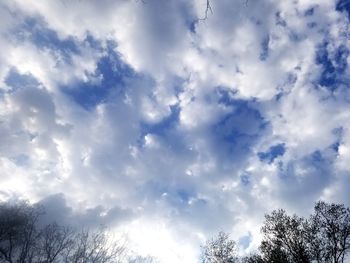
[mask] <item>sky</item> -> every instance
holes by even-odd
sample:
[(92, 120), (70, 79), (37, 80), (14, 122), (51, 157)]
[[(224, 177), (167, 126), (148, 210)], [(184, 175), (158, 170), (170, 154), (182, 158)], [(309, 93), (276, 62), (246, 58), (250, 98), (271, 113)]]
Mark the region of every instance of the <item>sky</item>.
[(211, 8), (205, 20), (206, 0), (1, 0), (0, 8), (0, 200), (25, 200), (45, 206), (47, 217), (65, 224), (93, 227), (104, 224), (113, 232), (127, 236), (129, 245), (137, 254), (154, 256), (162, 263), (197, 263), (201, 245), (222, 230), (230, 234), (237, 242), (240, 254), (249, 253), (258, 247), (261, 238), (260, 229), (265, 214), (279, 208), (301, 215), (311, 214), (315, 201), (322, 200), (350, 205), (350, 56), (350, 0), (210, 0)]

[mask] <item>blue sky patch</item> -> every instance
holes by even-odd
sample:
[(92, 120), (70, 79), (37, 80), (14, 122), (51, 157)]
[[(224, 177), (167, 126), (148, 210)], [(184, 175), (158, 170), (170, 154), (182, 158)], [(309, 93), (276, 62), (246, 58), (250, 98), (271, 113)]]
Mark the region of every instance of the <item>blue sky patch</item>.
[(282, 143), (270, 147), (268, 151), (264, 152), (259, 152), (258, 155), (259, 159), (264, 162), (266, 162), (270, 164), (278, 157), (283, 155), (285, 153), (286, 149), (284, 144)]
[(166, 117), (159, 122), (157, 123), (141, 123), (140, 125), (141, 133), (143, 136), (149, 133), (155, 134), (158, 135), (163, 136), (167, 135), (170, 131), (174, 129), (177, 124), (179, 120), (180, 108), (177, 106), (170, 106), (171, 113)]
[(244, 173), (244, 174), (240, 176), (240, 180), (242, 184), (246, 186), (250, 184), (250, 177), (248, 173)]
[(250, 244), (252, 241), (252, 234), (249, 232), (247, 235), (240, 237), (238, 242), (239, 246), (243, 247), (243, 249), (244, 249), (248, 248)]
[(11, 158), (11, 159), (15, 164), (19, 166), (24, 167), (30, 164), (30, 159), (28, 155), (24, 154), (20, 154), (18, 155)]
[(196, 25), (198, 21), (196, 20), (189, 23), (189, 28), (191, 33), (196, 33)]
[(331, 149), (332, 149), (336, 152), (338, 153), (340, 144), (339, 142), (335, 142), (335, 143), (331, 145)]
[(336, 10), (342, 12), (346, 12), (348, 16), (348, 17), (350, 21), (350, 1), (348, 0), (339, 0), (336, 5)]
[(269, 45), (270, 37), (268, 36), (266, 36), (263, 40), (261, 44), (260, 60), (264, 61), (268, 58), (269, 52)]
[(188, 148), (185, 138), (178, 132), (177, 127), (179, 120), (180, 108), (176, 105), (174, 106), (170, 106), (171, 112), (169, 115), (157, 123), (152, 123), (140, 122), (140, 136), (137, 143), (141, 148), (144, 144), (144, 136), (148, 134), (153, 134), (159, 136), (164, 143), (174, 152), (178, 154), (184, 155), (193, 154)]
[(317, 27), (317, 23), (315, 22), (308, 22), (307, 25), (308, 28), (313, 28)]
[(178, 197), (181, 201), (182, 202), (188, 203), (188, 202), (192, 196), (192, 194), (186, 190), (185, 189), (181, 189), (176, 192), (176, 193)]
[(337, 48), (333, 56), (329, 53), (327, 49), (328, 43), (324, 42), (319, 48), (316, 54), (316, 63), (322, 66), (322, 71), (318, 83), (322, 86), (327, 87), (330, 91), (334, 91), (337, 88), (338, 84), (342, 82), (342, 77), (347, 67), (347, 58), (349, 54), (348, 48), (342, 45)]
[(61, 87), (62, 91), (66, 94), (70, 96), (73, 100), (84, 108), (89, 110), (99, 104), (108, 100), (110, 94), (113, 92), (113, 94), (122, 94), (126, 88), (125, 80), (136, 75), (136, 73), (127, 65), (120, 60), (119, 55), (112, 50), (109, 50), (108, 55), (101, 58), (97, 65), (97, 69), (95, 73), (92, 77), (95, 78), (101, 77), (101, 80), (96, 83), (92, 81), (90, 82), (85, 82), (81, 81), (77, 83), (73, 86), (65, 86)]
[(232, 160), (233, 157), (237, 161), (247, 155), (250, 151), (252, 146), (261, 135), (267, 124), (260, 114), (258, 110), (255, 109), (249, 104), (254, 102), (252, 102), (241, 100), (234, 100), (230, 99), (224, 101), (225, 105), (229, 105), (233, 108), (232, 112), (226, 115), (217, 123), (212, 128), (215, 143), (221, 153), (225, 156)]
[(312, 16), (314, 14), (315, 8), (313, 7), (308, 9), (304, 12), (304, 16)]
[(60, 39), (56, 32), (46, 27), (46, 24), (40, 18), (34, 17), (27, 17), (24, 21), (20, 26), (16, 28), (13, 32), (17, 39), (21, 41), (30, 41), (39, 48), (43, 48), (52, 50), (56, 52), (60, 52), (63, 56), (63, 57), (68, 63), (71, 55), (79, 53), (79, 49), (77, 44), (75, 40), (71, 37), (64, 39)]
[(330, 146), (332, 150), (333, 149), (336, 153), (338, 153), (340, 144), (341, 139), (342, 141), (343, 134), (344, 132), (343, 127), (341, 127), (334, 129), (332, 132), (333, 134), (337, 136), (337, 141)]
[[(240, 101), (234, 98), (235, 92), (224, 87), (218, 87), (217, 86), (216, 91), (218, 98), (218, 103), (227, 106), (237, 105), (236, 104)], [(243, 99), (242, 102), (243, 103), (244, 103)]]
[[(302, 170), (307, 171), (309, 176), (317, 176), (321, 181), (327, 178), (332, 175), (332, 170), (334, 169), (333, 164), (333, 160), (336, 156), (329, 158), (328, 154), (320, 150), (316, 150), (310, 154), (303, 157), (297, 160), (291, 160), (285, 163), (279, 161), (279, 175), (281, 179), (288, 180), (286, 179), (294, 180), (297, 175), (298, 171)], [(310, 180), (314, 180), (313, 177), (311, 177)], [(324, 150), (327, 151), (327, 149)]]

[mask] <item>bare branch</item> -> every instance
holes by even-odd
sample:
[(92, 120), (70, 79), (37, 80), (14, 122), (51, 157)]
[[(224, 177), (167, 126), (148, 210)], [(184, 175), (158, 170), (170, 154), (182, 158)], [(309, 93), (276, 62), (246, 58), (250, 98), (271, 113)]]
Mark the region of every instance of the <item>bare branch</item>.
[(211, 5), (210, 0), (207, 0), (206, 3), (205, 15), (204, 17), (199, 19), (200, 20), (205, 20), (209, 17), (208, 16), (209, 11), (212, 15), (213, 13), (213, 11)]

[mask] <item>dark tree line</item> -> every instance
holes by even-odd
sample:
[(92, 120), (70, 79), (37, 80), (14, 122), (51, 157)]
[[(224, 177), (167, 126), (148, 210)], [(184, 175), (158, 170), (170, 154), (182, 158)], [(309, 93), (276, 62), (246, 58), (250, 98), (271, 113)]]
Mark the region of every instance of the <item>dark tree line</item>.
[[(344, 263), (350, 250), (350, 209), (340, 204), (330, 204), (323, 202), (319, 202), (315, 205), (313, 214), (307, 218), (287, 214), (283, 209), (276, 210), (269, 214), (265, 215), (265, 221), (261, 229), (263, 237), (258, 252), (243, 258), (237, 257), (236, 243), (226, 234), (221, 231), (216, 238), (209, 240), (203, 248), (202, 263)], [(113, 241), (104, 229), (95, 231), (83, 230), (78, 230), (71, 227), (62, 226), (54, 222), (46, 225), (41, 224), (40, 218), (43, 214), (43, 209), (23, 203), (0, 203), (0, 262), (15, 263), (84, 263), (157, 262), (152, 258), (143, 258), (136, 255), (133, 259), (126, 257), (126, 248), (124, 244)]]
[(211, 240), (203, 247), (202, 260), (203, 263), (234, 263), (238, 262), (247, 263), (341, 263), (345, 262), (346, 257), (350, 250), (350, 209), (341, 204), (330, 204), (320, 201), (314, 206), (314, 212), (309, 218), (305, 218), (294, 215), (289, 215), (282, 209), (273, 211), (272, 213), (265, 215), (265, 221), (261, 229), (263, 237), (258, 252), (249, 256), (242, 258), (237, 257), (235, 242), (229, 239), (228, 234), (220, 233), (217, 238)]
[(40, 226), (39, 221), (40, 217), (43, 213), (42, 208), (31, 206), (26, 203), (12, 204), (3, 202), (0, 206), (0, 262), (17, 263), (54, 263), (58, 262), (81, 263), (105, 263), (120, 262), (124, 257), (125, 247), (117, 242), (113, 242), (108, 234), (102, 228), (98, 231), (80, 230), (76, 230), (70, 227), (62, 226), (55, 223)]

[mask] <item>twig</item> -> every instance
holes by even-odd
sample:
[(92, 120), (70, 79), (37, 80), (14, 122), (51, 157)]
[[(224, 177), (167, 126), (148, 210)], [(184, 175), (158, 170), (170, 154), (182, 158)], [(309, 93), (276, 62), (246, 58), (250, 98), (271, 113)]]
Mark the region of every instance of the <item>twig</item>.
[(213, 14), (213, 12), (210, 2), (210, 0), (207, 0), (206, 3), (206, 7), (205, 14), (204, 18), (200, 18), (199, 20), (206, 20), (208, 17), (208, 12), (210, 11), (211, 14)]

